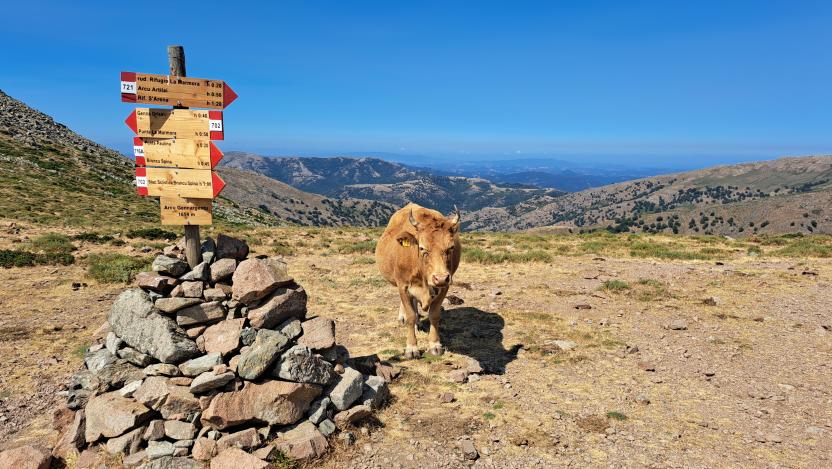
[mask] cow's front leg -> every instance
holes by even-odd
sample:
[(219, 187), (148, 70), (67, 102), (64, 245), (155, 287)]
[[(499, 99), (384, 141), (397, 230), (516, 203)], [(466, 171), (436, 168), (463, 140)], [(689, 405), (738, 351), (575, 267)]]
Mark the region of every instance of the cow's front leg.
[(426, 353), (430, 355), (442, 355), (444, 352), (444, 348), (441, 342), (439, 331), (439, 324), (442, 307), (442, 303), (447, 293), (447, 288), (443, 288), (432, 301), (430, 306), (429, 315), (430, 326), (428, 347)]
[(417, 345), (416, 332), (415, 334), (416, 323), (418, 319), (418, 315), (414, 308), (413, 303), (407, 291), (406, 286), (401, 286), (399, 290), (401, 301), (401, 307), (404, 314), (404, 320), (406, 327), (406, 342), (405, 357), (409, 359), (417, 359), (421, 356)]

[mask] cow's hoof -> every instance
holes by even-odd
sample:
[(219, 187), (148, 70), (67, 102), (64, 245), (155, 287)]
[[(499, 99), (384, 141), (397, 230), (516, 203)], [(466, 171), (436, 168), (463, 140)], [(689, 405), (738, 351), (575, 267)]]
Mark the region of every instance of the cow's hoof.
[(418, 348), (419, 347), (413, 346), (407, 346), (405, 352), (405, 358), (408, 359), (419, 359), (421, 355), (421, 353)]
[(441, 343), (433, 343), (435, 344), (430, 344), (425, 353), (429, 355), (439, 356), (444, 354), (444, 348)]

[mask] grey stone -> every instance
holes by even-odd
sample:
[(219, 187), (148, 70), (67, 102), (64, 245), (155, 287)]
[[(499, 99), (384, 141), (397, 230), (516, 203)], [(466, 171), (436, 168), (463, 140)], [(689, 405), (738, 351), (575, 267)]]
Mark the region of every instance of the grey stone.
[(168, 381), (167, 377), (157, 376), (152, 376), (145, 379), (142, 384), (133, 394), (133, 398), (144, 406), (154, 410), (158, 410), (167, 398), (169, 394)]
[(182, 439), (184, 440), (179, 440), (174, 442), (174, 446), (177, 448), (188, 448), (192, 447), (194, 443), (194, 439)]
[(204, 465), (200, 462), (186, 457), (160, 456), (147, 462), (136, 468), (137, 469), (204, 469)]
[(290, 287), (279, 287), (259, 306), (248, 311), (247, 316), (250, 322), (251, 326), (258, 329), (263, 328), (270, 329), (287, 320), (293, 318), (298, 318), (303, 319), (306, 313), (307, 297), (305, 290), (301, 287), (294, 284)]
[(249, 428), (221, 437), (217, 442), (217, 450), (221, 452), (225, 449), (232, 447), (247, 449), (258, 446), (260, 442), (260, 437), (255, 428)]
[(196, 344), (186, 336), (185, 332), (170, 319), (157, 313), (145, 292), (139, 289), (129, 289), (120, 294), (115, 301), (112, 308), (108, 319), (112, 330), (130, 346), (164, 363), (178, 363), (199, 354)]
[(217, 238), (216, 249), (216, 255), (217, 259), (232, 258), (238, 260), (243, 260), (248, 256), (249, 248), (245, 242), (241, 240), (221, 234), (219, 234)]
[(126, 383), (145, 378), (142, 369), (138, 368), (124, 360), (119, 359), (103, 368), (94, 375), (98, 381), (98, 391), (105, 391), (111, 389), (121, 388)]
[(145, 367), (149, 365), (154, 361), (152, 357), (146, 354), (140, 352), (130, 347), (126, 347), (118, 350), (118, 355), (119, 357), (136, 366)]
[(176, 365), (165, 363), (160, 363), (156, 364), (150, 365), (144, 368), (144, 374), (148, 376), (177, 376), (180, 374), (179, 370)]
[(221, 387), (234, 379), (236, 375), (232, 372), (227, 372), (216, 375), (211, 371), (200, 374), (194, 379), (190, 386), (191, 393), (196, 394), (204, 392)]
[(257, 329), (247, 327), (242, 330), (240, 336), (241, 343), (245, 346), (249, 346), (253, 343), (256, 338), (257, 334)]
[(289, 340), (294, 340), (302, 334), (302, 330), (301, 321), (297, 319), (289, 319), (278, 326), (276, 329), (291, 339)]
[(150, 416), (152, 411), (143, 405), (131, 399), (122, 397), (116, 391), (94, 397), (89, 400), (85, 409), (86, 422), (85, 433), (85, 438), (88, 443), (96, 442), (100, 437), (111, 438), (121, 435), (145, 422)]
[(318, 429), (325, 437), (329, 436), (336, 431), (336, 427), (333, 421), (329, 419), (325, 419), (318, 424)]
[(206, 237), (203, 241), (200, 247), (203, 262), (205, 262), (209, 264), (212, 263), (215, 257), (216, 249), (216, 244), (211, 237)]
[(136, 380), (130, 382), (117, 391), (122, 397), (132, 397), (135, 392), (142, 384), (144, 380)]
[(266, 329), (261, 329), (257, 334), (256, 338), (250, 349), (243, 353), (237, 366), (237, 373), (242, 379), (253, 380), (259, 378), (276, 360), (287, 345), (289, 340), (286, 336), (278, 332)]
[(347, 409), (362, 396), (364, 382), (362, 374), (353, 368), (345, 368), (344, 373), (340, 375), (338, 382), (329, 393), (330, 398), (332, 403), (337, 409), (342, 411)]
[(217, 322), (225, 318), (225, 311), (219, 302), (206, 302), (179, 310), (176, 314), (176, 323), (180, 326), (189, 326)]
[(203, 298), (207, 301), (222, 301), (226, 300), (227, 296), (224, 291), (220, 288), (207, 288), (203, 290)]
[(324, 454), (328, 447), (328, 443), (325, 437), (314, 425), (309, 422), (302, 422), (287, 432), (280, 434), (273, 444), (277, 449), (290, 458), (300, 460), (316, 458)]
[(158, 419), (150, 421), (144, 432), (143, 437), (144, 440), (149, 441), (159, 440), (165, 437), (165, 433), (164, 420)]
[(361, 402), (373, 409), (377, 409), (383, 406), (387, 401), (389, 397), (389, 391), (388, 384), (382, 377), (376, 376), (367, 376), (364, 382), (362, 394), (361, 398)]
[(192, 421), (200, 415), (201, 409), (199, 399), (191, 393), (188, 386), (181, 386), (168, 384), (168, 396), (158, 410), (164, 419), (171, 419), (175, 418), (181, 420)]
[(193, 423), (174, 420), (169, 420), (164, 422), (164, 432), (167, 437), (176, 440), (191, 440), (195, 437), (197, 429)]
[(106, 450), (108, 453), (113, 455), (121, 453), (129, 455), (137, 452), (142, 441), (141, 437), (144, 431), (144, 428), (138, 428), (128, 432), (121, 436), (109, 439), (106, 444)]
[(189, 272), (179, 277), (179, 281), (201, 281), (199, 282), (207, 281), (210, 277), (210, 267), (209, 263), (203, 261), (196, 266)]
[(85, 364), (90, 371), (94, 373), (97, 373), (105, 367), (115, 362), (117, 358), (106, 348), (87, 354), (84, 359)]
[(172, 442), (165, 441), (149, 441), (147, 447), (145, 451), (149, 460), (157, 459), (166, 456), (172, 456), (175, 448)]
[(232, 277), (232, 298), (245, 304), (250, 305), (264, 298), (281, 286), (287, 286), (292, 284), (293, 280), (286, 271), (286, 264), (281, 260), (274, 258), (263, 259), (253, 258), (241, 262), (237, 267)]
[(275, 368), (274, 373), (281, 378), (290, 381), (305, 383), (311, 383), (325, 385), (333, 378), (333, 366), (318, 355), (314, 355), (309, 348), (298, 345), (288, 350), (281, 356), (278, 364)]
[(309, 416), (308, 420), (317, 425), (318, 424), (325, 419), (329, 417), (329, 408), (331, 401), (329, 397), (324, 397), (315, 401), (310, 405)]
[(313, 350), (327, 349), (335, 344), (335, 325), (332, 320), (324, 317), (316, 317), (302, 323), (303, 335), (297, 340), (298, 344), (306, 346)]
[(145, 450), (141, 450), (133, 453), (122, 458), (122, 465), (126, 468), (134, 468), (142, 464), (147, 457)]
[(171, 297), (169, 298), (159, 298), (153, 305), (163, 313), (173, 313), (183, 308), (202, 303), (202, 299), (197, 298)]
[(220, 259), (214, 262), (210, 267), (210, 277), (212, 282), (216, 283), (232, 276), (237, 266), (237, 260), (230, 258)]
[(200, 281), (186, 281), (181, 284), (182, 290), (182, 296), (188, 298), (195, 298), (199, 299), (202, 297), (204, 284)]
[(106, 348), (112, 355), (116, 355), (118, 350), (121, 346), (123, 344), (123, 340), (119, 338), (116, 334), (111, 331), (107, 335), (105, 340), (105, 344)]
[(686, 330), (688, 327), (687, 323), (684, 319), (678, 318), (670, 321), (668, 325), (668, 329), (673, 330)]
[(151, 267), (153, 271), (163, 275), (169, 275), (173, 277), (178, 277), (184, 274), (190, 270), (188, 263), (183, 260), (177, 258), (173, 258), (163, 255), (158, 255), (154, 260)]
[(186, 361), (179, 365), (179, 370), (182, 375), (189, 377), (195, 377), (207, 371), (212, 370), (214, 366), (222, 363), (222, 358), (220, 353), (214, 352)]

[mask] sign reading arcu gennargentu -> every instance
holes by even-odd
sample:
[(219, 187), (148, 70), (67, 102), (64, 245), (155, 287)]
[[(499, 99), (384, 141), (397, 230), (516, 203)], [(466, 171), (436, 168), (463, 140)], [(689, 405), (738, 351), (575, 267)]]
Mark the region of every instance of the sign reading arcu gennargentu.
[(222, 80), (217, 80), (138, 73), (134, 72), (121, 72), (121, 102), (217, 109), (223, 109), (229, 105), (237, 98), (237, 94)]

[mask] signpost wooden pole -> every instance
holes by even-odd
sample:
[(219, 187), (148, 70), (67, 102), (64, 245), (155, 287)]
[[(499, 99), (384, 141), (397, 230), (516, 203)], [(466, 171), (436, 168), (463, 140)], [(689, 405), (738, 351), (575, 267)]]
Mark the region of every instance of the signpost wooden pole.
[[(199, 225), (184, 225), (185, 245), (185, 252), (187, 261), (192, 269), (201, 262), (200, 243), (200, 230)], [(168, 54), (170, 74), (174, 76), (186, 77), (186, 68), (184, 47), (177, 45), (168, 46)], [(180, 107), (174, 106), (175, 109)]]

